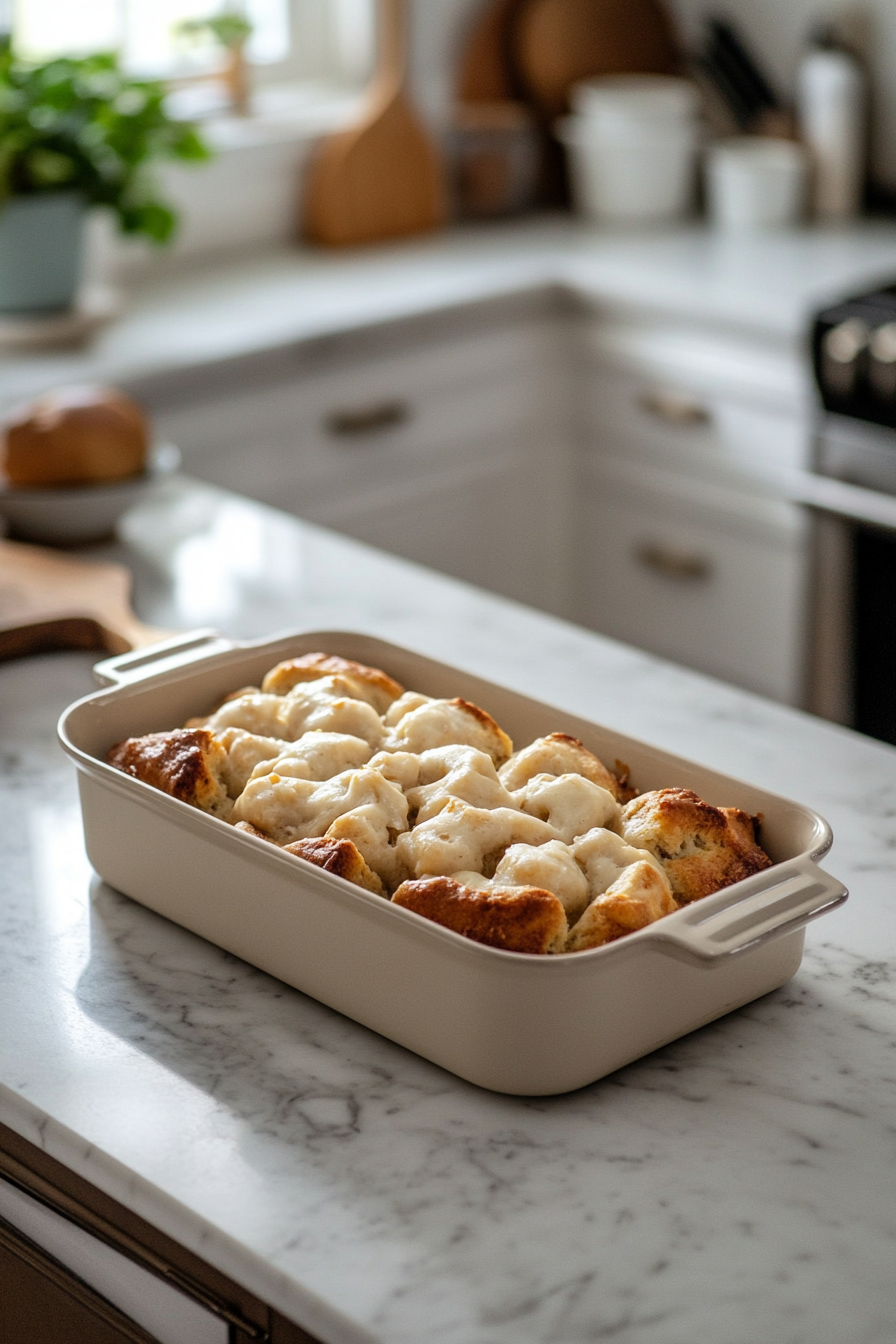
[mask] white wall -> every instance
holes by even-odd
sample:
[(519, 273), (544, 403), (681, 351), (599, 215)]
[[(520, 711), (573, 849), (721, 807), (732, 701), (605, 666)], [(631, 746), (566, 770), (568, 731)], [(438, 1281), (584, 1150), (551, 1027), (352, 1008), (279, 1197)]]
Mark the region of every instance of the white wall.
[[(735, 21), (782, 93), (792, 97), (799, 58), (808, 32), (820, 20), (845, 7), (830, 0), (667, 0), (689, 41), (699, 38), (701, 16), (708, 12), (726, 13)], [(441, 120), (450, 99), (451, 73), (456, 67), (463, 30), (484, 0), (414, 0), (412, 13), (415, 84), (420, 103), (434, 120)], [(877, 177), (896, 189), (896, 0), (868, 0), (860, 7), (869, 20), (871, 61), (875, 103), (873, 159)]]

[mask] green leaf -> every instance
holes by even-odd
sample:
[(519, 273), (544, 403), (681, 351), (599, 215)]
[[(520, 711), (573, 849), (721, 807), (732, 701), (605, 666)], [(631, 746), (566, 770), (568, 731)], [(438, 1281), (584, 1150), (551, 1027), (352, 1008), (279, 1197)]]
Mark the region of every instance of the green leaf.
[(146, 180), (145, 168), (154, 161), (169, 159), (198, 163), (212, 157), (196, 126), (170, 117), (166, 109), (166, 89), (160, 81), (134, 79), (121, 69), (116, 53), (100, 52), (81, 58), (65, 57), (34, 65), (17, 57), (8, 40), (0, 38), (0, 203), (9, 195), (22, 195), (64, 189), (80, 190), (88, 203), (108, 206), (116, 212), (123, 232), (140, 233), (158, 243), (166, 242), (174, 232), (177, 217)]
[(77, 165), (69, 156), (50, 149), (36, 148), (28, 153), (24, 160), (28, 175), (35, 186), (44, 187), (52, 187), (71, 183), (77, 173)]

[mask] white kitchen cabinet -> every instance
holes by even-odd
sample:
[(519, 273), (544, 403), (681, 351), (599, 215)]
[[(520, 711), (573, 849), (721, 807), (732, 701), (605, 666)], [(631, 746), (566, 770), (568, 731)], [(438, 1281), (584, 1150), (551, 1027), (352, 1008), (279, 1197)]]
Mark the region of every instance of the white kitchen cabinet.
[(568, 613), (572, 436), (565, 430), (563, 384), (566, 363), (559, 354), (568, 333), (553, 316), (484, 320), (442, 337), (431, 330), (420, 340), (393, 337), (382, 353), (365, 351), (362, 358), (342, 348), (310, 369), (283, 372), (271, 380), (234, 376), (232, 385), (205, 390), (200, 379), (192, 393), (167, 406), (163, 394), (153, 407), (158, 434), (181, 447), (185, 471), (514, 598), (562, 614)]
[(582, 324), (583, 395), (578, 418), (579, 441), (574, 611), (584, 624), (679, 662), (791, 704), (804, 703), (810, 534), (803, 509), (784, 500), (785, 473), (808, 466), (811, 434), (805, 362), (795, 349), (743, 333), (704, 332), (686, 323), (590, 316)]
[(578, 610), (584, 623), (601, 632), (789, 704), (800, 704), (803, 693), (808, 542), (806, 521), (800, 508), (778, 501), (752, 499), (734, 492), (635, 464), (596, 457), (586, 464), (580, 483), (578, 525), (580, 552)]
[(686, 318), (577, 310), (544, 293), (512, 305), (502, 301), (262, 357), (159, 389), (149, 398), (159, 433), (180, 445), (186, 471), (394, 553), (582, 623), (646, 649), (792, 704), (803, 704), (809, 533), (801, 508), (784, 502), (786, 474), (808, 465), (812, 434), (806, 359), (795, 346), (747, 331), (705, 329)]

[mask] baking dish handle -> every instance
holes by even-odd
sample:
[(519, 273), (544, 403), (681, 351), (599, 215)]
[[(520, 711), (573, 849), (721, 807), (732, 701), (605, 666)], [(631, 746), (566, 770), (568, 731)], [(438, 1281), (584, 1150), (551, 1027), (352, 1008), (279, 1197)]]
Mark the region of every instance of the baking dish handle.
[(689, 961), (709, 965), (750, 950), (798, 929), (843, 903), (849, 894), (842, 883), (819, 868), (809, 858), (800, 858), (753, 877), (684, 908), (670, 924), (663, 920), (650, 927), (653, 938), (665, 952)]
[(235, 647), (234, 643), (214, 629), (200, 629), (181, 634), (140, 649), (101, 660), (93, 668), (94, 678), (101, 687), (132, 684), (161, 671), (169, 671), (208, 657), (212, 654), (229, 651)]

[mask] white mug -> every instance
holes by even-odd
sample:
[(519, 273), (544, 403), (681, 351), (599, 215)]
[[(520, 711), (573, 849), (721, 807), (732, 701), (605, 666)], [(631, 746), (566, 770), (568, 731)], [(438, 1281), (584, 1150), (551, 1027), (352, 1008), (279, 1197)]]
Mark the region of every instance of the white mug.
[(706, 161), (707, 195), (711, 221), (717, 227), (728, 232), (745, 232), (793, 226), (804, 217), (808, 174), (808, 157), (802, 146), (790, 140), (756, 137), (737, 137), (719, 142), (709, 148)]

